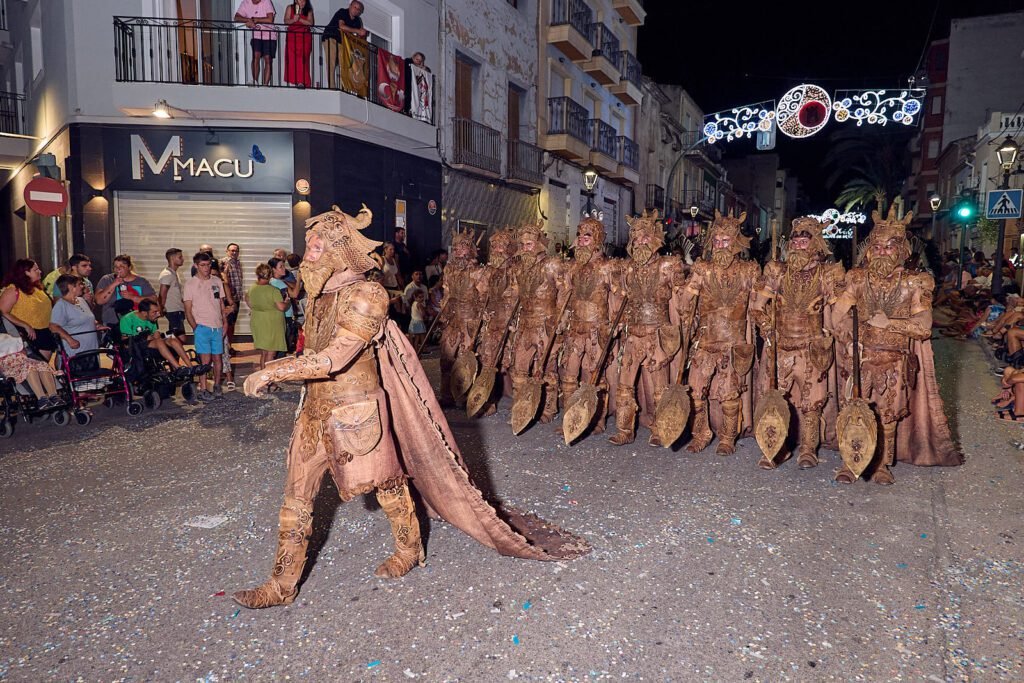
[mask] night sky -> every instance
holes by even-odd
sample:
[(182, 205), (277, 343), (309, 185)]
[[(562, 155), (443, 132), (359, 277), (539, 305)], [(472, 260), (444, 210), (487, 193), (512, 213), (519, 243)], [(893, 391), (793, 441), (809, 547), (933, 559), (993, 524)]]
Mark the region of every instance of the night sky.
[[(912, 2), (863, 0), (856, 2), (741, 3), (718, 0), (648, 0), (646, 24), (640, 29), (638, 54), (645, 74), (659, 83), (683, 84), (706, 113), (780, 97), (787, 89), (805, 82), (817, 83), (827, 90), (879, 87), (905, 87), (928, 41), (948, 37), (951, 18), (1024, 10), (1024, 0), (939, 0)], [(827, 131), (834, 129), (832, 122), (821, 133), (809, 139), (794, 141), (779, 133), (776, 150), (784, 165), (797, 173), (818, 210), (830, 199), (821, 182), (820, 160), (828, 145)], [(730, 143), (730, 154), (758, 153), (752, 142)], [(902, 126), (893, 128), (893, 134), (907, 136)]]

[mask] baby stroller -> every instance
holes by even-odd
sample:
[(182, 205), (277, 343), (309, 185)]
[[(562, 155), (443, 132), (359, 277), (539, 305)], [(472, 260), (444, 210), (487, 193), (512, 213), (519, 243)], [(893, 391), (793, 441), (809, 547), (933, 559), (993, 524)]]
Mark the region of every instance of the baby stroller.
[[(94, 416), (88, 405), (102, 401), (105, 406), (112, 407), (120, 400), (124, 401), (129, 415), (136, 416), (143, 412), (143, 403), (134, 397), (132, 385), (126, 375), (121, 353), (115, 348), (108, 331), (101, 339), (99, 348), (69, 356), (62, 343), (59, 349), (60, 367), (63, 371), (66, 384), (69, 389), (73, 416), (79, 425), (88, 425)], [(86, 332), (81, 335), (97, 334), (97, 332)]]

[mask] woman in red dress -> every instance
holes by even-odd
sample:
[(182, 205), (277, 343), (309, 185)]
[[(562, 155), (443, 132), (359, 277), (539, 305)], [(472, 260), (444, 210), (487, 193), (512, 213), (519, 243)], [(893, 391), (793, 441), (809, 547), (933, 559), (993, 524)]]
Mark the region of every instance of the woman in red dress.
[(310, 58), (313, 40), (310, 27), (314, 24), (314, 13), (310, 0), (297, 0), (286, 8), (284, 22), (288, 26), (287, 35), (287, 42), (285, 54), (285, 68), (284, 81), (302, 88), (311, 86), (310, 65)]

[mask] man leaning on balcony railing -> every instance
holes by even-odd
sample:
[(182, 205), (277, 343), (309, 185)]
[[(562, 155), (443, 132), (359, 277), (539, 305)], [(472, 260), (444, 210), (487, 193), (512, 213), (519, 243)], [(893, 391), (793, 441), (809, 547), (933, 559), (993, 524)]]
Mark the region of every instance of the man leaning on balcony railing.
[(364, 11), (364, 4), (359, 0), (352, 0), (347, 8), (338, 10), (324, 29), (323, 33), (322, 42), (328, 87), (333, 89), (337, 87), (338, 79), (337, 73), (341, 66), (342, 49), (340, 44), (342, 33), (347, 33), (365, 39), (369, 32), (363, 26), (361, 16)]
[(234, 16), (234, 21), (242, 23), (249, 29), (253, 30), (250, 42), (252, 50), (252, 58), (251, 67), (254, 86), (260, 83), (260, 68), (261, 62), (263, 67), (263, 85), (269, 85), (272, 72), (272, 61), (276, 57), (278, 42), (277, 28), (263, 29), (256, 29), (257, 24), (273, 24), (276, 16), (276, 11), (272, 0), (241, 0)]

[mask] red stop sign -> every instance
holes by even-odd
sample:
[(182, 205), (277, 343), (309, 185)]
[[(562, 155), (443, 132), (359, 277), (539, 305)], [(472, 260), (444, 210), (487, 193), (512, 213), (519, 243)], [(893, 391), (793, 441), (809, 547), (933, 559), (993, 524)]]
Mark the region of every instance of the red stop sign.
[(63, 213), (68, 203), (69, 198), (63, 183), (52, 178), (38, 177), (31, 180), (24, 189), (24, 198), (28, 207), (35, 213), (46, 216), (55, 216)]

